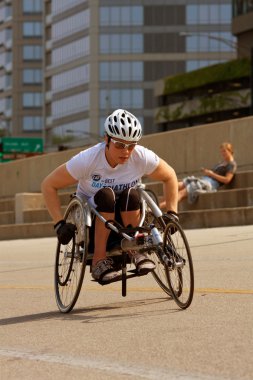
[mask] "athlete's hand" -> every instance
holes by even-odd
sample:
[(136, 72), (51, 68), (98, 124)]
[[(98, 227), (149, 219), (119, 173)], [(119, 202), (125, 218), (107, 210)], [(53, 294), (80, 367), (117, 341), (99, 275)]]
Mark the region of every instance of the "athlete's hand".
[(76, 230), (76, 226), (74, 224), (70, 223), (66, 223), (66, 221), (65, 220), (61, 220), (54, 225), (54, 230), (55, 230), (58, 237), (59, 242), (64, 245), (68, 244), (70, 241), (74, 236)]

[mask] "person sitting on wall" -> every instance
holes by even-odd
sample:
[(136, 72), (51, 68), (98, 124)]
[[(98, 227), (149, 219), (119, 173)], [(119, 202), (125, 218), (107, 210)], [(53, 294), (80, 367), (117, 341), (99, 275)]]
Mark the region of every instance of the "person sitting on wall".
[[(178, 182), (178, 202), (182, 201), (183, 199), (187, 198), (189, 203), (192, 204), (196, 202), (200, 193), (217, 191), (222, 185), (226, 185), (230, 183), (234, 176), (237, 169), (237, 165), (234, 159), (233, 152), (233, 147), (231, 143), (225, 142), (220, 145), (220, 153), (223, 159), (223, 160), (215, 165), (212, 169), (202, 168), (203, 173), (204, 175), (200, 177), (190, 176), (184, 178), (183, 180)], [(165, 208), (165, 203), (164, 201), (160, 203), (160, 208)]]

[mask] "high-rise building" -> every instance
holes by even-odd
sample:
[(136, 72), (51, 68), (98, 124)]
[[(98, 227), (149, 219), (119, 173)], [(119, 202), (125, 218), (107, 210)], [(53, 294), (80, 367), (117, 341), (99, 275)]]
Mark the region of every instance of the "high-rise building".
[[(145, 134), (155, 132), (154, 115), (155, 104), (154, 84), (158, 79), (235, 58), (234, 46), (223, 42), (234, 39), (231, 33), (232, 0), (100, 0), (0, 0), (0, 119), (1, 127), (7, 129), (8, 133), (17, 136), (43, 136), (47, 145), (62, 145), (72, 138), (87, 138), (95, 140), (102, 134), (104, 118), (115, 108), (125, 108), (137, 115), (143, 125)], [(45, 48), (42, 62), (41, 43)], [(43, 17), (44, 33), (41, 23)]]
[(42, 113), (43, 107), (43, 99), (42, 86), (43, 82), (42, 63), (43, 56), (42, 39), (43, 28), (42, 24), (43, 6), (43, 0), (0, 0), (0, 130), (1, 134), (6, 136), (41, 137), (43, 129)]
[(93, 137), (102, 133), (104, 119), (114, 108), (126, 108), (139, 117), (144, 127), (144, 133), (154, 132), (154, 96), (153, 92), (154, 82), (159, 78), (195, 69), (207, 65), (235, 58), (235, 49), (221, 40), (234, 40), (231, 31), (231, 1), (205, 1), (191, 0), (179, 1), (165, 0), (159, 1), (141, 0), (106, 0), (102, 1), (68, 0), (45, 0), (46, 76), (46, 104), (45, 108), (46, 124), (46, 135), (50, 141), (65, 141), (69, 135), (83, 137), (91, 132)]

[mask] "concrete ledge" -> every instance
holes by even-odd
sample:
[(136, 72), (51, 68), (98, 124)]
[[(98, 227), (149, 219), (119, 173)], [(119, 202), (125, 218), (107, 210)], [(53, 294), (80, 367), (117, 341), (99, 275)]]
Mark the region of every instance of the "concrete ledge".
[(237, 207), (233, 208), (208, 210), (187, 211), (179, 213), (180, 221), (184, 229), (205, 228), (218, 227), (244, 225), (249, 225), (253, 224), (253, 207)]
[(237, 172), (234, 177), (234, 178), (231, 183), (231, 184), (224, 186), (224, 188), (229, 189), (244, 188), (249, 187), (253, 187), (253, 171), (251, 170), (247, 170), (249, 171), (245, 171)]
[[(28, 210), (24, 210), (23, 215), (23, 219), (24, 223), (32, 223), (49, 222), (51, 221), (51, 217), (48, 212), (47, 209), (43, 208), (44, 209), (36, 209)], [(64, 206), (61, 208), (62, 210), (63, 215), (66, 209), (66, 206)]]
[(0, 225), (3, 224), (11, 224), (15, 223), (15, 215), (14, 211), (3, 211), (5, 212), (0, 212)]
[(24, 223), (24, 217), (23, 215), (25, 210), (30, 209), (36, 209), (45, 207), (45, 203), (43, 197), (41, 193), (17, 193), (15, 196), (15, 223), (17, 224)]
[(0, 201), (0, 212), (14, 211), (15, 205), (14, 197), (10, 198), (1, 198)]
[(34, 223), (6, 225), (4, 225), (0, 226), (0, 240), (26, 239), (31, 238), (35, 238), (48, 237), (55, 236), (55, 233), (53, 228), (53, 224), (50, 222), (45, 222), (43, 223)]
[(248, 188), (239, 189), (223, 190), (219, 190), (216, 192), (208, 193), (204, 193), (200, 194), (199, 198), (193, 205), (189, 204), (187, 200), (183, 200), (179, 205), (179, 211), (189, 211), (220, 208), (242, 207), (253, 206), (253, 186)]

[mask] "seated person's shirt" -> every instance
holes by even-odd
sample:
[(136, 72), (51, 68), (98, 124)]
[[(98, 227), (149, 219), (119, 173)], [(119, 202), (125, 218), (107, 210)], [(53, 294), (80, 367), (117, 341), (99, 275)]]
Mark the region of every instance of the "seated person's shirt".
[[(226, 176), (227, 173), (235, 173), (237, 169), (237, 165), (235, 161), (232, 161), (228, 163), (224, 162), (218, 164), (213, 167), (213, 172), (217, 174), (222, 176)], [(212, 187), (212, 189), (217, 190), (220, 186), (224, 185), (223, 183), (218, 181), (215, 179), (208, 176), (204, 176), (203, 175), (202, 180), (206, 181), (210, 183)]]

